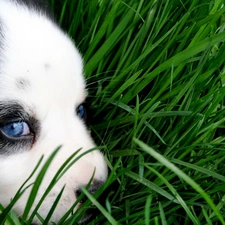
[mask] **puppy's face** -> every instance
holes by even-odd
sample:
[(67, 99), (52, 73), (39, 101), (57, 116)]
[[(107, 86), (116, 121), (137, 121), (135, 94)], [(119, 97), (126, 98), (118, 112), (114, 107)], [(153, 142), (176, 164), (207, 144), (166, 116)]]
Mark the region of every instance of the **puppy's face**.
[[(82, 59), (69, 38), (50, 21), (45, 17), (31, 12), (25, 7), (15, 7), (3, 1), (0, 5), (1, 32), (0, 57), (0, 202), (6, 206), (19, 188), (31, 172), (42, 155), (47, 158), (57, 146), (62, 145), (61, 149), (51, 164), (38, 193), (35, 203), (39, 200), (54, 175), (65, 160), (73, 153), (81, 148), (80, 154), (95, 146), (84, 123), (83, 119), (85, 112), (82, 104), (86, 97), (85, 83), (82, 74)], [(76, 193), (80, 186), (86, 186), (94, 173), (93, 190), (107, 179), (107, 167), (103, 156), (100, 151), (96, 150), (81, 157), (66, 173), (55, 186), (43, 203), (39, 211), (40, 216), (45, 217), (62, 187), (66, 184), (63, 194), (52, 219), (56, 223), (61, 217), (73, 204), (77, 198)], [(18, 214), (22, 214), (29, 194), (29, 188), (16, 204), (15, 209)]]

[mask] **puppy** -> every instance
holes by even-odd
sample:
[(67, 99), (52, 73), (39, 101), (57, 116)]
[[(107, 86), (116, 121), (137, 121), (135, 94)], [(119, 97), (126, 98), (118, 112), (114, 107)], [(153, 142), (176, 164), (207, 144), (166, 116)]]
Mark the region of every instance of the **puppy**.
[[(48, 186), (49, 182), (66, 159), (73, 153), (79, 149), (81, 154), (95, 146), (84, 123), (85, 111), (83, 104), (86, 97), (85, 82), (82, 72), (83, 65), (81, 56), (71, 40), (56, 24), (46, 10), (46, 5), (39, 0), (0, 0), (0, 203), (7, 206), (17, 191), (33, 170), (42, 155), (46, 159), (60, 144), (62, 146), (49, 168), (41, 185), (34, 204), (34, 207)], [(98, 149), (81, 157), (64, 175), (54, 187), (37, 212), (45, 218), (54, 201), (65, 184), (65, 188), (51, 221), (57, 222), (77, 199), (80, 187), (87, 185), (94, 173), (91, 189), (96, 190), (104, 183), (107, 177), (107, 166), (103, 156)], [(32, 186), (18, 200), (14, 208), (18, 215), (22, 215)], [(39, 219), (35, 218), (33, 222), (40, 225)], [(35, 178), (29, 182), (34, 182)]]

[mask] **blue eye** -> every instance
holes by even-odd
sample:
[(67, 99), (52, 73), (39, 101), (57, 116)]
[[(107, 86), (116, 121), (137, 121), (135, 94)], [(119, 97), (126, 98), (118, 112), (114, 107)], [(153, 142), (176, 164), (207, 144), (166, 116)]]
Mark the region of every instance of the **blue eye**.
[(7, 136), (12, 137), (19, 137), (23, 136), (28, 135), (30, 134), (30, 130), (28, 124), (25, 122), (11, 122), (13, 123), (9, 123), (4, 125), (0, 128)]
[(82, 104), (78, 106), (77, 110), (77, 114), (80, 119), (84, 119), (85, 117), (85, 113), (86, 115), (84, 104), (83, 106)]

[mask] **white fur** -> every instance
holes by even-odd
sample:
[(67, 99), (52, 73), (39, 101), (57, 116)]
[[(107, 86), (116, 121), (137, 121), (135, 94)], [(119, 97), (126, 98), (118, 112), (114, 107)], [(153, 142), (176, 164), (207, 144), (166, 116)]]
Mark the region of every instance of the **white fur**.
[[(0, 202), (6, 207), (10, 200), (34, 168), (40, 157), (44, 154), (46, 159), (57, 146), (63, 145), (50, 167), (38, 193), (36, 202), (40, 197), (58, 169), (67, 158), (75, 151), (82, 147), (81, 153), (95, 146), (83, 122), (76, 114), (76, 107), (83, 102), (86, 96), (85, 83), (82, 73), (82, 60), (80, 55), (69, 38), (50, 20), (44, 15), (28, 8), (14, 3), (8, 0), (0, 0), (0, 21), (2, 25), (2, 32), (4, 35), (4, 45), (2, 51), (0, 47), (0, 101), (15, 101), (22, 105), (26, 112), (38, 120), (41, 127), (40, 134), (33, 146), (18, 153), (14, 153), (10, 155), (0, 155)], [(57, 222), (76, 200), (75, 191), (80, 186), (88, 183), (95, 169), (94, 180), (106, 181), (107, 175), (107, 167), (103, 156), (100, 152), (96, 150), (84, 156), (76, 163), (72, 167), (61, 179), (54, 188), (41, 207), (38, 213), (43, 217), (45, 217), (52, 203), (64, 184), (66, 185), (62, 198), (51, 221)], [(30, 189), (28, 189), (16, 205), (15, 210), (20, 216), (23, 212)], [(19, 90), (16, 86), (16, 82), (18, 78), (23, 78), (29, 81), (30, 85), (24, 90)], [(35, 219), (36, 224), (39, 221)]]

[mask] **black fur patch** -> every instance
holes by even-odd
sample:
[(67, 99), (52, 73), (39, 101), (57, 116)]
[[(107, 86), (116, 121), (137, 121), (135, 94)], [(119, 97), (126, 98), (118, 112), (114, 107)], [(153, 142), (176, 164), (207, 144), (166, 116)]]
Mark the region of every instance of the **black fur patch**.
[(19, 4), (20, 5), (24, 5), (28, 7), (30, 9), (32, 9), (43, 12), (48, 15), (51, 15), (49, 6), (47, 2), (48, 1), (42, 0), (12, 0), (15, 2)]

